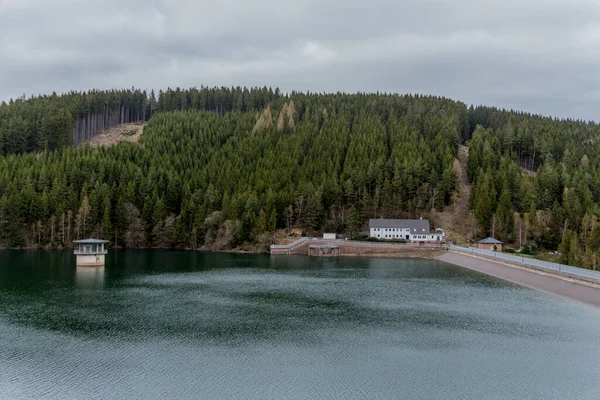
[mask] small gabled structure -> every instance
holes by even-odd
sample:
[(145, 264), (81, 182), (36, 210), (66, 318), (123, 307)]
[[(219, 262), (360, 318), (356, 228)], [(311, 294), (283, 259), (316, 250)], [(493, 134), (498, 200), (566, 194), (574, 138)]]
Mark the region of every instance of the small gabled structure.
[(104, 266), (105, 262), (105, 256), (107, 252), (104, 244), (109, 242), (107, 240), (95, 239), (89, 238), (91, 239), (77, 240), (73, 241), (77, 246), (74, 252), (77, 258), (77, 266)]
[(500, 241), (492, 237), (488, 237), (479, 241), (477, 244), (477, 248), (487, 250), (498, 251), (502, 251), (503, 242)]

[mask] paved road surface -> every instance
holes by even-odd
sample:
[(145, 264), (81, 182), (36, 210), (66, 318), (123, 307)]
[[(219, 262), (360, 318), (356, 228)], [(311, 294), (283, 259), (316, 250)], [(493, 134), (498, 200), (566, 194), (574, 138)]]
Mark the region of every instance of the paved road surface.
[(600, 287), (591, 284), (581, 283), (568, 279), (544, 273), (540, 273), (519, 267), (514, 267), (481, 258), (453, 252), (447, 252), (437, 257), (436, 259), (480, 272), (514, 283), (594, 306), (600, 307)]

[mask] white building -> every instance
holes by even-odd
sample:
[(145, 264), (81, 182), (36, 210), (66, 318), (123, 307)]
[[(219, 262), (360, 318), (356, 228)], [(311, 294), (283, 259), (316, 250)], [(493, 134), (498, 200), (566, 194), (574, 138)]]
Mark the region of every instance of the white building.
[(76, 266), (103, 266), (105, 263), (105, 255), (108, 254), (104, 244), (109, 241), (96, 239), (86, 239), (84, 240), (75, 240), (74, 242), (78, 247), (73, 251), (76, 256)]
[(402, 239), (410, 242), (437, 243), (442, 243), (446, 241), (446, 236), (444, 231), (438, 228), (435, 232), (430, 232), (429, 221), (426, 219), (370, 219), (369, 223), (370, 229), (370, 237), (382, 239)]

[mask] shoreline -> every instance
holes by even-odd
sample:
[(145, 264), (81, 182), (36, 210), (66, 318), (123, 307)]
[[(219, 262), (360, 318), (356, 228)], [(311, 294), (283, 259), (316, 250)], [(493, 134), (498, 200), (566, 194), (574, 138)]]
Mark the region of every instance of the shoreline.
[[(111, 247), (108, 251), (133, 250), (131, 251), (150, 250), (177, 251), (194, 252), (221, 253), (257, 254), (269, 254), (269, 251), (255, 251), (240, 249), (229, 249), (217, 250), (203, 249), (181, 248), (171, 248), (149, 247), (143, 247), (131, 248), (118, 246), (120, 247)], [(15, 251), (71, 251), (75, 250), (75, 247), (38, 247), (34, 246), (30, 247), (4, 247), (0, 246), (0, 250)]]

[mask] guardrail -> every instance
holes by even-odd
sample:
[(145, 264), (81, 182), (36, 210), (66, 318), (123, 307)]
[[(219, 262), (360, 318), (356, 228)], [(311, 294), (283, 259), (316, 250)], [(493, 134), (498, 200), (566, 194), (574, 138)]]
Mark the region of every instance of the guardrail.
[(480, 255), (485, 257), (497, 259), (523, 265), (537, 269), (552, 272), (557, 272), (561, 274), (585, 279), (600, 283), (600, 271), (595, 271), (567, 265), (563, 264), (534, 259), (522, 256), (518, 256), (504, 253), (481, 249), (464, 247), (453, 245), (452, 249), (457, 251)]
[(306, 241), (310, 240), (310, 238), (306, 237), (302, 237), (300, 238), (294, 242), (286, 245), (278, 245), (272, 244), (270, 247), (273, 249), (290, 249), (295, 247), (301, 244)]

